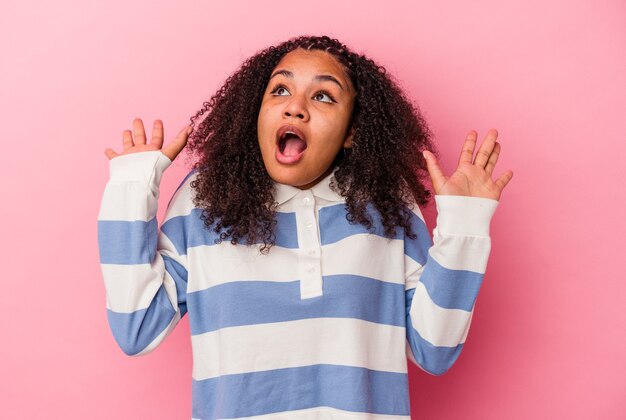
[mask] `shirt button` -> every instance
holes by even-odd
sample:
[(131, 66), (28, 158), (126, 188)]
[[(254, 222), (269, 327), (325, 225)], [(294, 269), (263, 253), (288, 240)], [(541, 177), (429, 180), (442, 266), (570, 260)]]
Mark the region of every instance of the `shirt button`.
[(312, 267), (307, 270), (309, 273), (312, 273), (316, 270), (314, 269), (316, 268)]
[(310, 198), (309, 197), (305, 197), (302, 199), (303, 203), (308, 204), (310, 202)]
[(314, 226), (313, 225), (311, 222), (307, 222), (309, 223), (306, 223), (306, 227), (309, 229), (310, 229)]

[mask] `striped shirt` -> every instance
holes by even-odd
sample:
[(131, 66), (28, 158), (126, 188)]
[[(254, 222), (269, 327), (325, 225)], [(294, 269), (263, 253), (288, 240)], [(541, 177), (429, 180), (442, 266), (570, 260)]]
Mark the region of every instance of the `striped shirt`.
[(191, 170), (171, 198), (159, 230), (156, 218), (160, 179), (171, 162), (160, 150), (121, 155), (109, 161), (110, 177), (104, 192), (98, 218), (98, 241), (109, 325), (119, 346), (127, 355), (143, 355), (157, 348), (186, 313), (190, 323), (193, 360), (192, 385), (192, 419), (264, 419), (410, 420), (407, 360), (433, 375), (441, 375), (454, 363), (463, 347), (490, 251), (489, 223), (499, 201), (484, 198), (435, 195), (438, 221), (431, 238), (418, 205), (412, 205), (412, 228), (418, 239), (409, 239), (399, 227), (394, 238), (385, 238), (379, 214), (370, 206), (375, 232), (347, 221), (345, 200), (328, 186), (334, 172), (308, 190), (275, 183), (274, 197), (278, 205), (275, 245), (267, 255), (259, 253), (260, 245), (232, 245), (228, 240), (216, 245), (216, 234), (204, 227), (200, 209), (194, 206), (191, 184), (197, 173)]

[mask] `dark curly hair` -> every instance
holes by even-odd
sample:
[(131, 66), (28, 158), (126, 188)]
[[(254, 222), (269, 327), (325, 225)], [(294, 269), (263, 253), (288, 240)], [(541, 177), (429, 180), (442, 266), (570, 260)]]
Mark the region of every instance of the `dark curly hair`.
[(428, 174), (421, 151), (426, 148), (437, 155), (428, 126), (417, 108), (408, 99), (383, 67), (364, 55), (353, 52), (338, 40), (325, 36), (300, 36), (262, 50), (246, 60), (241, 66), (191, 119), (193, 130), (187, 145), (188, 152), (198, 160), (192, 166), (199, 173), (190, 186), (195, 190), (194, 205), (203, 209), (201, 217), (207, 227), (219, 235), (216, 243), (229, 238), (232, 244), (243, 243), (249, 245), (263, 242), (261, 251), (266, 254), (275, 243), (275, 214), (277, 207), (273, 193), (273, 181), (265, 169), (257, 137), (257, 120), (264, 92), (272, 72), (283, 56), (294, 49), (321, 50), (331, 54), (342, 64), (356, 91), (351, 124), (355, 129), (352, 148), (339, 153), (332, 164), (337, 167), (331, 187), (346, 199), (349, 223), (360, 223), (370, 231), (374, 230), (372, 216), (367, 209), (368, 202), (378, 211), (387, 238), (393, 236), (398, 226), (403, 228), (407, 237), (416, 238), (410, 227), (411, 212), (407, 207), (410, 203), (427, 204), (431, 195), (422, 182)]

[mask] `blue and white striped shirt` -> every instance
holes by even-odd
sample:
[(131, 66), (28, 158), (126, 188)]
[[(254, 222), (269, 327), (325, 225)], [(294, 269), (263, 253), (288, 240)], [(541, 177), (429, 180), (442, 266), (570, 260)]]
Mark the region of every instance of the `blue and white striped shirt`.
[(175, 327), (182, 316), (188, 314), (192, 338), (192, 415), (194, 419), (261, 419), (410, 420), (407, 359), (431, 374), (441, 375), (454, 363), (463, 347), (490, 251), (489, 223), (499, 201), (483, 198), (436, 195), (437, 223), (431, 238), (418, 205), (413, 205), (412, 227), (418, 238), (411, 241), (399, 227), (394, 239), (385, 238), (378, 213), (370, 206), (376, 232), (370, 233), (361, 225), (347, 222), (344, 198), (330, 189), (331, 174), (309, 190), (275, 183), (275, 199), (279, 204), (275, 245), (266, 256), (259, 252), (260, 246), (232, 245), (228, 240), (215, 245), (216, 234), (204, 228), (200, 209), (193, 207), (191, 182), (197, 173), (190, 171), (172, 197), (159, 230), (156, 218), (160, 179), (171, 162), (160, 150), (118, 156), (110, 161), (110, 178), (105, 188), (98, 218), (98, 240), (109, 324), (120, 347), (127, 355), (143, 355), (155, 349)]

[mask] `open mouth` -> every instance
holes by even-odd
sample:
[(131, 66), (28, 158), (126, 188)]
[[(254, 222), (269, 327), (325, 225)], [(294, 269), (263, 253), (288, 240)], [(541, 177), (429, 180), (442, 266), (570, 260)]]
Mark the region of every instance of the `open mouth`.
[(296, 134), (290, 132), (286, 132), (279, 140), (278, 144), (280, 153), (286, 156), (294, 156), (299, 154), (303, 152), (307, 147), (307, 143)]
[(307, 147), (307, 144), (301, 133), (297, 128), (292, 128), (287, 127), (282, 130), (283, 132), (279, 137), (277, 142), (276, 157), (277, 160), (282, 163), (295, 163), (301, 159)]

